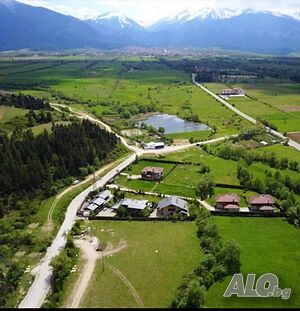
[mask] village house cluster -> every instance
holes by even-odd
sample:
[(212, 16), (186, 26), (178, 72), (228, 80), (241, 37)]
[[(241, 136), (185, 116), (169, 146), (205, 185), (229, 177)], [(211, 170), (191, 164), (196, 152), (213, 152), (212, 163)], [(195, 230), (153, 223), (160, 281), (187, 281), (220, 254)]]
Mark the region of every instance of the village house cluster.
[[(274, 212), (274, 206), (275, 202), (274, 198), (270, 195), (266, 194), (262, 194), (262, 195), (255, 196), (249, 199), (249, 210), (255, 212), (264, 212), (262, 213), (270, 212)], [(240, 198), (234, 193), (230, 194), (219, 195), (216, 200), (216, 204), (215, 206), (216, 210), (232, 211), (236, 212), (240, 210), (239, 201), (240, 203)]]
[[(146, 199), (138, 199), (125, 197), (125, 192), (123, 190), (121, 198), (119, 194), (114, 195), (110, 190), (105, 190), (86, 200), (78, 212), (78, 215), (86, 217), (92, 216), (105, 217), (125, 217), (129, 216), (131, 217), (168, 218), (177, 215), (184, 217), (189, 216), (189, 209), (187, 201), (174, 195), (169, 196), (167, 195), (157, 203), (151, 202)], [(264, 194), (251, 197), (248, 203), (248, 209), (244, 205), (241, 211), (268, 213), (274, 212), (275, 199), (270, 195)], [(238, 195), (234, 193), (228, 193), (226, 194), (217, 195), (215, 206), (211, 208), (217, 212), (241, 212), (240, 199)], [(164, 176), (164, 167), (146, 166), (141, 171), (141, 173), (135, 177), (148, 181), (160, 182)]]

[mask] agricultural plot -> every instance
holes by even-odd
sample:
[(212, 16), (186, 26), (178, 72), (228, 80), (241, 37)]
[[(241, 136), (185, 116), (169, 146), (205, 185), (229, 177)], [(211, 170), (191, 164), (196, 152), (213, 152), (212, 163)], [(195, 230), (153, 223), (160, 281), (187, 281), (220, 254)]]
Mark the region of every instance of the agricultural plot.
[(300, 85), (295, 83), (294, 84), (284, 83), (262, 83), (232, 84), (228, 85), (213, 83), (206, 83), (207, 87), (214, 92), (219, 93), (223, 88), (234, 87), (241, 87), (245, 89), (247, 97), (235, 98), (230, 98), (228, 102), (247, 114), (255, 118), (259, 117), (266, 120), (277, 127), (279, 131), (284, 132), (300, 131), (300, 104), (299, 99), (300, 89)]
[(278, 307), (298, 307), (300, 304), (300, 277), (299, 272), (300, 251), (299, 247), (300, 239), (300, 231), (281, 219), (277, 218), (255, 218), (221, 217), (213, 217), (220, 230), (220, 233), (224, 241), (235, 240), (241, 247), (241, 272), (245, 278), (248, 273), (255, 273), (258, 277), (265, 273), (274, 273), (279, 279), (279, 288), (291, 288), (292, 290), (290, 299), (286, 300), (279, 298), (238, 298), (234, 296), (224, 299), (223, 294), (230, 281), (231, 277), (225, 278), (222, 282), (218, 282), (209, 289), (205, 307), (211, 307), (236, 308), (240, 307), (247, 308)]
[(80, 307), (96, 307), (105, 308), (112, 307), (116, 308), (121, 307), (138, 307), (138, 306), (128, 288), (109, 268), (105, 266), (105, 261), (117, 269), (126, 277), (140, 297), (145, 307), (169, 307), (175, 295), (176, 290), (181, 283), (182, 278), (186, 273), (190, 273), (197, 265), (201, 259), (202, 255), (196, 235), (196, 226), (195, 222), (176, 223), (166, 222), (130, 222), (108, 221), (91, 222), (91, 224), (95, 229), (92, 234), (96, 236), (102, 241), (117, 246), (121, 239), (126, 241), (127, 245), (126, 249), (104, 260), (104, 272), (102, 269), (102, 263), (99, 259), (95, 271), (81, 303)]

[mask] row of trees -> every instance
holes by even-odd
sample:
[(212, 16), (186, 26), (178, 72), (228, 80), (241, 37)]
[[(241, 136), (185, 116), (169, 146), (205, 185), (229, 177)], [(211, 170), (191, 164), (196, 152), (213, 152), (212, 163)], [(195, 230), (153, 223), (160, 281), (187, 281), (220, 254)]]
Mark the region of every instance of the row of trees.
[(197, 219), (197, 227), (198, 225), (197, 235), (200, 240), (200, 245), (203, 250), (205, 255), (204, 258), (193, 272), (185, 277), (182, 284), (178, 289), (171, 306), (174, 308), (199, 308), (204, 306), (207, 290), (216, 282), (221, 280), (225, 277), (239, 272), (241, 264), (240, 261), (240, 256), (241, 250), (239, 245), (232, 241), (223, 244), (217, 227), (209, 213), (206, 209), (202, 209)]

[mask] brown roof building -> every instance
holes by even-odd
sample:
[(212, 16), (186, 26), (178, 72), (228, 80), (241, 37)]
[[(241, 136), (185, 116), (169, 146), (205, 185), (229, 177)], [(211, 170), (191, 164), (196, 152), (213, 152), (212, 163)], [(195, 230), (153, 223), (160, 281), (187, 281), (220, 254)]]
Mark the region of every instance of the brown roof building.
[(274, 211), (274, 207), (275, 202), (274, 198), (270, 195), (266, 194), (262, 194), (262, 195), (255, 196), (250, 199), (249, 204), (249, 209), (253, 211), (272, 212)]
[(142, 170), (141, 174), (143, 179), (148, 180), (159, 180), (163, 177), (164, 169), (160, 167), (146, 167)]
[(234, 193), (230, 194), (218, 195), (216, 201), (216, 209), (221, 209), (229, 211), (238, 211), (239, 209), (239, 202), (240, 200), (238, 196)]

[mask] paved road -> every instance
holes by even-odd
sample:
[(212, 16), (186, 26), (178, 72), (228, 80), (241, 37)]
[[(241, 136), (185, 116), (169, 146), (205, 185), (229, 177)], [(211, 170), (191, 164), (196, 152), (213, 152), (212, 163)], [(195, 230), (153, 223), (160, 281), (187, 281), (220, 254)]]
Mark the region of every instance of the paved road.
[[(19, 306), (19, 308), (39, 308), (43, 303), (50, 288), (50, 281), (52, 274), (52, 270), (50, 266), (51, 261), (65, 246), (66, 242), (66, 238), (65, 234), (70, 231), (76, 219), (76, 213), (79, 207), (85, 199), (88, 194), (93, 190), (93, 185), (92, 185), (77, 196), (70, 204), (65, 215), (65, 219), (56, 237), (51, 245), (47, 250), (46, 254), (41, 263), (34, 281), (27, 294)], [(99, 180), (97, 182), (97, 187), (103, 187), (110, 179), (114, 177), (122, 170), (135, 161), (136, 155), (134, 154), (129, 157)]]
[[(226, 101), (205, 87), (201, 84), (195, 81), (195, 74), (192, 74), (192, 79), (193, 83), (199, 87), (214, 98), (227, 107), (245, 119), (254, 124), (259, 123), (255, 119), (251, 117), (234, 107)], [(268, 132), (281, 139), (286, 139), (286, 137), (280, 133), (266, 126), (264, 126), (267, 132)], [(293, 147), (299, 151), (300, 151), (300, 144), (290, 139), (289, 140), (288, 144), (292, 147)]]

